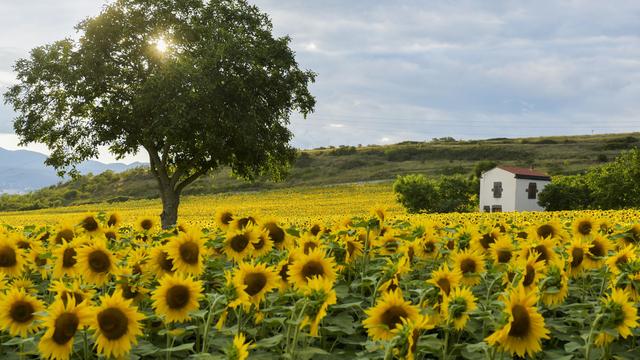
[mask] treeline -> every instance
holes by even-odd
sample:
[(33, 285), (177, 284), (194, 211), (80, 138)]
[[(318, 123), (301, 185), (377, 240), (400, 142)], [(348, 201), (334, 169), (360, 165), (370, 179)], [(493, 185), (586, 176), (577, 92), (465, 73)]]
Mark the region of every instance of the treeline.
[(568, 176), (553, 176), (551, 184), (547, 185), (539, 195), (539, 204), (547, 210), (572, 210), (595, 209), (615, 209), (636, 208), (640, 207), (640, 150), (636, 148), (622, 153), (612, 162), (592, 168), (583, 174)]

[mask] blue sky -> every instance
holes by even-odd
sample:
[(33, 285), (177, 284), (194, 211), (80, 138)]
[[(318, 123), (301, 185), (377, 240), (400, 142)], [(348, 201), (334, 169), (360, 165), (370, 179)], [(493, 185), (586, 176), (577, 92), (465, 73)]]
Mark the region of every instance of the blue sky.
[[(305, 120), (295, 115), (291, 126), (295, 135), (294, 144), (301, 148), (346, 144), (380, 144), (447, 136), (466, 139), (477, 138), (640, 131), (640, 2), (636, 1), (400, 1), (351, 0), (343, 1), (251, 0), (272, 17), (276, 34), (289, 34), (300, 65), (319, 73), (312, 90), (318, 101), (315, 113)], [(73, 34), (73, 26), (84, 17), (97, 14), (103, 2), (84, 0), (23, 0), (0, 3), (0, 20), (5, 30), (0, 40), (0, 88), (14, 81), (11, 64), (28, 53), (29, 49)], [(0, 107), (0, 146), (15, 148), (15, 136), (11, 134), (12, 113), (4, 104)], [(101, 160), (112, 160), (104, 153)]]

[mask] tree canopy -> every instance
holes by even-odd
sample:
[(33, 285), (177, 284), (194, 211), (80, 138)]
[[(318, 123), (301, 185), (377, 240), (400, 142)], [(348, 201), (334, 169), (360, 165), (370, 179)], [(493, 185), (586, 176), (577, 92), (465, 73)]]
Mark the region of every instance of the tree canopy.
[(17, 113), (13, 128), (23, 144), (38, 142), (46, 144), (53, 151), (46, 162), (62, 173), (75, 171), (75, 164), (98, 156), (100, 147), (106, 147), (119, 158), (143, 150), (149, 154), (150, 167), (158, 181), (164, 208), (161, 221), (165, 227), (176, 223), (180, 192), (198, 177), (222, 166), (229, 166), (237, 176), (250, 179), (263, 174), (279, 180), (295, 157), (295, 151), (290, 144), (292, 134), (287, 127), (292, 113), (299, 112), (306, 117), (314, 108), (315, 100), (307, 87), (315, 80), (315, 74), (298, 66), (288, 37), (274, 37), (269, 17), (243, 0), (116, 0), (95, 17), (86, 19), (77, 25), (78, 39), (66, 39), (33, 49), (29, 58), (17, 61), (15, 68), (19, 82), (5, 93), (5, 102), (12, 104)]

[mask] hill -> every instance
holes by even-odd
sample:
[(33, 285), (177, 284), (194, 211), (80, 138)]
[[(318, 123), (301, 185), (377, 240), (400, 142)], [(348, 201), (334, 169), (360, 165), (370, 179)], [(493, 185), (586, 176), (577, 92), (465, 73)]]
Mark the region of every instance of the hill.
[[(62, 180), (57, 175), (54, 169), (45, 165), (46, 155), (36, 152), (24, 150), (9, 150), (0, 148), (0, 193), (23, 193), (59, 183)], [(115, 163), (107, 164), (96, 161), (86, 161), (77, 166), (81, 174), (97, 174), (108, 170), (118, 172), (145, 165), (139, 163), (129, 164)]]
[[(553, 175), (578, 173), (598, 164), (612, 160), (620, 151), (640, 146), (640, 133), (601, 135), (476, 140), (468, 141), (458, 141), (448, 138), (438, 139), (428, 142), (406, 142), (393, 145), (326, 148), (302, 151), (285, 182), (273, 183), (260, 179), (252, 184), (233, 178), (227, 168), (216, 173), (202, 178), (185, 189), (184, 195), (197, 195), (241, 191), (254, 191), (266, 189), (380, 181), (392, 181), (396, 176), (411, 173), (422, 173), (431, 176), (459, 174), (470, 174), (477, 161), (489, 160), (509, 165), (522, 166), (534, 166)], [(74, 180), (48, 187), (23, 195), (0, 195), (0, 211), (25, 210), (103, 202), (120, 202), (135, 199), (152, 199), (158, 197), (156, 181), (144, 167), (118, 173), (107, 171), (99, 175), (86, 175)]]

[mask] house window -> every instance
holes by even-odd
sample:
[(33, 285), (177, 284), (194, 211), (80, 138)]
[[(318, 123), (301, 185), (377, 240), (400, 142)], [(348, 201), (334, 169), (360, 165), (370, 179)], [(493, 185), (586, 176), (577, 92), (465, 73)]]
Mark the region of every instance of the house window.
[(537, 184), (534, 182), (530, 182), (532, 183), (529, 183), (527, 190), (526, 190), (528, 194), (528, 199), (536, 199), (538, 190), (537, 189)]
[(484, 206), (483, 209), (483, 211), (488, 213), (491, 212), (491, 207), (489, 206)]
[(501, 182), (494, 182), (493, 189), (492, 188), (494, 198), (501, 198), (502, 192), (503, 191), (502, 184)]
[(493, 205), (492, 208), (492, 212), (502, 212), (502, 206), (500, 205)]

